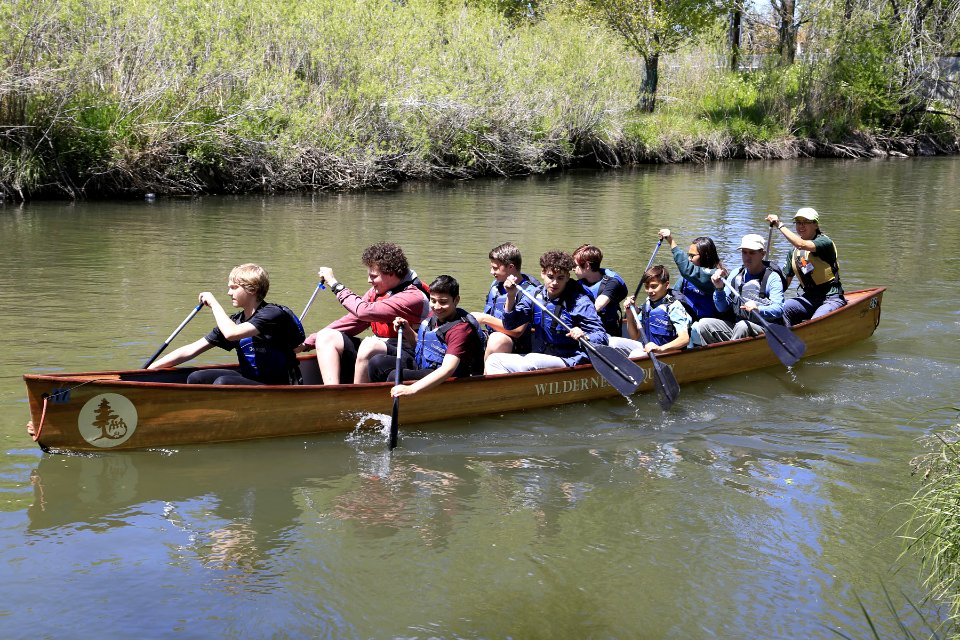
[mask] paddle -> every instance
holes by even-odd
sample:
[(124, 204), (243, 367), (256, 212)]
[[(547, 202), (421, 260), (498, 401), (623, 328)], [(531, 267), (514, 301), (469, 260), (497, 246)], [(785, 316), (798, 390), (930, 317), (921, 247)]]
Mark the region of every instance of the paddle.
[[(585, 338), (580, 338), (579, 341), (587, 351), (592, 365), (604, 379), (626, 397), (636, 392), (643, 382), (645, 375), (644, 370), (633, 362), (620, 351), (606, 345), (595, 345)], [(529, 299), (536, 306), (569, 332), (573, 329), (551, 311), (531, 294), (518, 285), (517, 290)]]
[[(671, 369), (659, 361), (653, 352), (648, 352), (654, 372), (654, 381), (659, 404), (664, 410), (668, 410), (676, 400), (679, 394), (679, 385)], [(646, 344), (647, 340), (637, 308), (635, 304), (630, 306), (635, 322), (640, 334), (642, 344)], [(649, 270), (662, 243), (660, 238), (644, 272)], [(643, 283), (642, 278), (635, 291), (634, 301), (639, 294)]]
[[(396, 447), (398, 442), (399, 410), (399, 397), (393, 398), (393, 404), (389, 434), (389, 448), (391, 451)], [(401, 366), (402, 352), (403, 325), (398, 328), (397, 343), (397, 353), (395, 373), (396, 378), (395, 383), (397, 385), (402, 384), (402, 368)]]
[[(784, 365), (789, 367), (796, 363), (803, 355), (807, 345), (787, 327), (783, 325), (770, 323), (754, 310), (750, 315), (763, 327), (768, 344), (773, 352)], [(746, 301), (732, 286), (730, 281), (733, 277), (732, 273), (728, 279), (722, 279), (725, 289), (742, 302)]]
[(170, 335), (167, 339), (158, 349), (148, 361), (141, 367), (144, 369), (148, 368), (161, 354), (183, 328), (197, 315), (204, 305), (200, 302), (194, 309)]
[[(647, 353), (653, 366), (655, 387), (661, 409), (668, 410), (676, 400), (680, 392), (679, 385), (671, 369), (659, 361), (652, 351)], [(635, 305), (630, 306), (631, 311), (640, 334), (642, 344), (646, 345), (647, 339), (642, 326), (642, 322)]]
[(324, 283), (321, 280), (318, 284), (305, 307), (304, 311), (302, 313), (299, 317), (301, 324), (310, 307), (314, 301), (318, 293), (321, 289), (325, 289)]
[[(659, 249), (663, 241), (661, 237), (659, 240), (643, 273), (650, 269), (656, 256)], [(643, 278), (641, 273), (641, 278), (639, 283), (635, 290), (634, 299), (638, 297), (642, 288)]]

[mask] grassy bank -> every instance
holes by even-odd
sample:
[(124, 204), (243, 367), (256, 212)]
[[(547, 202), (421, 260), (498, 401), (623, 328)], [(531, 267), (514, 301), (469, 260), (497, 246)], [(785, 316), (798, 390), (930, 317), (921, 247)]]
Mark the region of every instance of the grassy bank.
[[(924, 487), (910, 500), (915, 516), (904, 527), (905, 538), (910, 542), (909, 551), (921, 558), (925, 586), (931, 597), (946, 604), (949, 616), (948, 629), (942, 636), (952, 638), (960, 637), (960, 574), (960, 477), (960, 421), (953, 427), (927, 437), (926, 444), (931, 451), (913, 460), (914, 472), (924, 479)], [(952, 408), (954, 414), (960, 413), (960, 408)]]
[(649, 115), (634, 112), (643, 66), (613, 35), (555, 10), (517, 25), (493, 10), (431, 0), (290, 3), (284, 0), (198, 0), (109, 2), (105, 0), (9, 0), (0, 7), (0, 195), (10, 199), (188, 193), (377, 188), (412, 179), (527, 174), (576, 165), (796, 156), (952, 153), (959, 151), (956, 122), (934, 117), (891, 128), (875, 117), (868, 99), (859, 106), (830, 92), (837, 66), (829, 60), (733, 75), (722, 68), (719, 33), (664, 61), (659, 111)]

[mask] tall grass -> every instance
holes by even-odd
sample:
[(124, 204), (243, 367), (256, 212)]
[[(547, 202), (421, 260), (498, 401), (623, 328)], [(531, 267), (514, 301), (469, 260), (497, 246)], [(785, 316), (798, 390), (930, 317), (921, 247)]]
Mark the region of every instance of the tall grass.
[(614, 35), (557, 11), (542, 11), (534, 20), (502, 14), (481, 4), (424, 0), (306, 0), (127, 0), (7, 0), (0, 5), (0, 197), (23, 199), (45, 196), (123, 195), (385, 187), (407, 179), (525, 174), (583, 163), (701, 160), (724, 157), (781, 157), (809, 152), (796, 139), (823, 125), (805, 126), (801, 117), (813, 73), (770, 71), (741, 78), (718, 65), (720, 32), (663, 62), (661, 111), (651, 117), (633, 111), (644, 67)]
[[(921, 559), (925, 585), (932, 597), (947, 603), (951, 621), (960, 620), (960, 421), (951, 428), (929, 436), (926, 440), (933, 451), (914, 459), (914, 470), (924, 478), (926, 485), (910, 500), (915, 514), (904, 530), (911, 552), (917, 553)], [(960, 409), (952, 408), (954, 412), (960, 413)]]

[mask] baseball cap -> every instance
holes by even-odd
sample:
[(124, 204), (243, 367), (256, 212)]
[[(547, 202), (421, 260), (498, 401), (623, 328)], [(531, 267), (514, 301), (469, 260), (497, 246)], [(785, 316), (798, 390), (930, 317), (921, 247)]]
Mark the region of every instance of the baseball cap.
[(765, 250), (765, 241), (763, 237), (757, 234), (748, 234), (743, 237), (739, 249), (758, 250)]
[(794, 220), (801, 218), (810, 221), (816, 222), (819, 218), (819, 213), (814, 209), (809, 207), (799, 208), (794, 216)]

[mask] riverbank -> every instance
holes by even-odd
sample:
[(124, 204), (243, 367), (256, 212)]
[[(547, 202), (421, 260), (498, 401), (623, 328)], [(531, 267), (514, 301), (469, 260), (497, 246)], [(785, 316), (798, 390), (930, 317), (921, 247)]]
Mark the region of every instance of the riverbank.
[(74, 5), (13, 0), (0, 24), (0, 52), (6, 64), (0, 79), (0, 197), (7, 200), (219, 193), (240, 193), (388, 188), (402, 181), (526, 175), (573, 167), (709, 161), (728, 158), (867, 157), (960, 153), (960, 122), (948, 112), (904, 113), (879, 61), (847, 52), (782, 68), (771, 66), (733, 74), (725, 69), (722, 33), (715, 33), (662, 60), (656, 113), (636, 112), (644, 62), (610, 31), (591, 27), (559, 9), (519, 23), (474, 3), (462, 8), (433, 1), (339, 3), (327, 0), (294, 7), (283, 1), (226, 0), (213, 8), (198, 2), (154, 3), (137, 0), (118, 6), (98, 1)]

